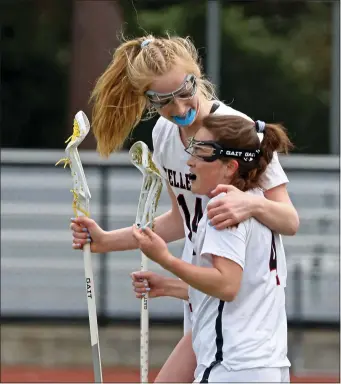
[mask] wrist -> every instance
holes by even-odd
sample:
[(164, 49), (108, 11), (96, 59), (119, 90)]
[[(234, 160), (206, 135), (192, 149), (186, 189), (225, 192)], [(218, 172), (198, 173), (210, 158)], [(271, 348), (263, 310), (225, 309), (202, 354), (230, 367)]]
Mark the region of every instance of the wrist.
[(188, 284), (179, 279), (175, 278), (166, 278), (164, 291), (166, 296), (172, 297), (184, 300), (188, 300)]
[(177, 288), (176, 284), (177, 282), (175, 278), (167, 277), (165, 279), (164, 292), (164, 296), (172, 297), (176, 297), (176, 288)]
[(170, 250), (166, 249), (163, 256), (160, 261), (157, 262), (165, 269), (171, 271), (171, 267), (174, 259), (177, 259), (168, 251)]
[(103, 248), (103, 252), (109, 252), (114, 250), (112, 249), (111, 248), (111, 244), (115, 244), (115, 240), (113, 239), (114, 235), (114, 231), (108, 232), (110, 231), (103, 231), (100, 242), (101, 243)]
[(266, 198), (265, 198), (262, 196), (252, 196), (250, 204), (250, 209), (251, 213), (250, 217), (254, 217), (256, 218), (260, 215), (261, 215), (264, 210), (265, 202)]

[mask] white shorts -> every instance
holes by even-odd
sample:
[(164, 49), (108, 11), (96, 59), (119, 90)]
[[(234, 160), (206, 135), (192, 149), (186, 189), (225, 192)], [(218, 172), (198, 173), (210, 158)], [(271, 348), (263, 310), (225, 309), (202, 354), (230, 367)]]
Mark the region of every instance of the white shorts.
[[(207, 383), (270, 383), (290, 383), (290, 375), (288, 367), (276, 368), (257, 368), (235, 371), (228, 371), (223, 365), (217, 364), (211, 371), (209, 375)], [(194, 383), (200, 383), (202, 378), (202, 374), (199, 377), (195, 379)]]

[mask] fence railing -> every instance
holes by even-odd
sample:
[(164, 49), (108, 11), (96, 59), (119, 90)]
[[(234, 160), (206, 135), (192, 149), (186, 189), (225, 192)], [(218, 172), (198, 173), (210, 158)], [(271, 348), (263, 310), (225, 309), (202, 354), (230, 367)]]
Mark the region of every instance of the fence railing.
[[(53, 167), (55, 162), (64, 155), (62, 151), (35, 151), (1, 150), (1, 224), (2, 230), (1, 253), (1, 310), (2, 321), (28, 320), (41, 319), (87, 321), (86, 303), (83, 284), (83, 267), (80, 253), (71, 249), (71, 234), (68, 227), (72, 213), (70, 188), (72, 181), (67, 169)], [(280, 159), (290, 181), (288, 188), (291, 197), (300, 214), (301, 224), (299, 233), (294, 237), (284, 237), (288, 265), (287, 306), (289, 325), (302, 326), (339, 327), (339, 158), (330, 156), (291, 156)], [(134, 221), (141, 182), (141, 174), (130, 164), (127, 152), (111, 156), (110, 160), (103, 160), (93, 151), (80, 150), (80, 153), (92, 195), (91, 207), (92, 215), (104, 229), (113, 229), (131, 225)], [(97, 287), (99, 320), (100, 324), (121, 320), (137, 321), (139, 317), (139, 305), (132, 292), (129, 273), (139, 268), (139, 251), (94, 255), (95, 278)], [(151, 321), (178, 322), (182, 320), (182, 303), (178, 300), (166, 298), (151, 300)], [(171, 208), (168, 196), (164, 191), (160, 201), (159, 214)], [(172, 253), (181, 255), (182, 241), (170, 244)], [(151, 263), (152, 270), (164, 273), (156, 264)]]

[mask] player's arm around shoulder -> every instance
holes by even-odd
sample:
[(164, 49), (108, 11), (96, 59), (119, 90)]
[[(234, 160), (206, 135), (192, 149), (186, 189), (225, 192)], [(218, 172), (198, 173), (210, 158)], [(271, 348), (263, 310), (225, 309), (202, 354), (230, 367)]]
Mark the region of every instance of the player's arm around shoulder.
[(287, 185), (289, 181), (279, 161), (278, 154), (274, 152), (272, 160), (260, 178), (260, 183), (264, 191), (264, 195), (266, 199), (254, 199), (253, 212), (253, 216), (272, 230), (280, 234), (288, 236), (292, 236), (297, 233), (299, 226), (299, 216), (291, 200), (287, 189)]
[(214, 226), (218, 229), (222, 229), (236, 225), (247, 218), (254, 217), (272, 230), (283, 235), (292, 236), (296, 234), (299, 226), (299, 218), (296, 210), (291, 201), (285, 184), (281, 184), (264, 191), (264, 196), (254, 196), (246, 192), (243, 192), (231, 185), (218, 185), (216, 189), (211, 194), (216, 195), (222, 192), (226, 192), (226, 196), (209, 203), (208, 208), (208, 216)]
[(265, 199), (258, 200), (259, 204), (255, 207), (255, 217), (265, 225), (274, 231), (283, 235), (290, 236), (294, 236), (297, 232), (299, 228), (300, 222), (298, 213), (291, 200), (288, 192), (286, 184), (281, 184), (264, 192)]

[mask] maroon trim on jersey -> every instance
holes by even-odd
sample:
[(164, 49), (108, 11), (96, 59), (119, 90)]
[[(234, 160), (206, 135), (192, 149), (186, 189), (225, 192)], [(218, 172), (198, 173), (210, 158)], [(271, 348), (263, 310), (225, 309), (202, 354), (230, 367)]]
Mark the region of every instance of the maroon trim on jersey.
[(222, 319), (222, 315), (225, 302), (221, 300), (220, 299), (218, 308), (218, 312), (215, 325), (216, 335), (216, 347), (217, 347), (215, 356), (215, 360), (211, 363), (209, 367), (206, 368), (204, 372), (201, 380), (200, 383), (206, 383), (210, 382), (208, 381), (211, 371), (216, 365), (221, 363), (223, 360), (223, 344)]
[(274, 233), (272, 232), (271, 250), (270, 255), (269, 266), (270, 272), (274, 270), (276, 270), (276, 281), (277, 285), (280, 285), (280, 282), (277, 271), (277, 254), (275, 240)]

